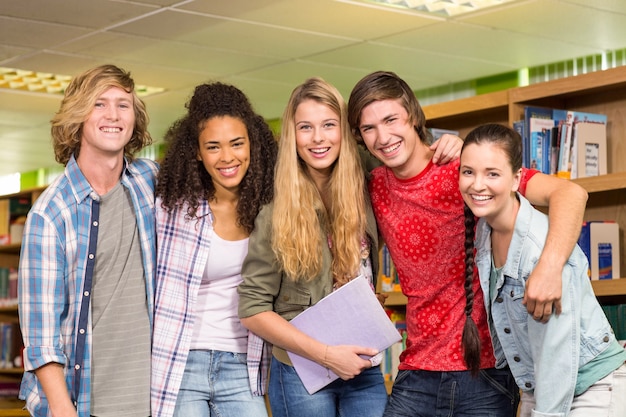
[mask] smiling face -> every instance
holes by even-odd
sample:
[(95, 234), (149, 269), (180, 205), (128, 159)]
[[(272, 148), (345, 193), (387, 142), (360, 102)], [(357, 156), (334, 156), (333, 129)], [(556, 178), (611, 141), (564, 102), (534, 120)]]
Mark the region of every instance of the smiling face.
[(238, 192), (238, 188), (246, 173), (250, 164), (250, 143), (246, 126), (241, 120), (228, 116), (214, 117), (205, 122), (198, 139), (199, 148), (197, 157), (198, 161), (202, 161), (204, 168), (211, 177), (217, 193), (224, 191), (233, 192)]
[(92, 158), (113, 157), (122, 157), (125, 147), (131, 139), (135, 123), (135, 113), (133, 105), (133, 95), (118, 87), (111, 87), (98, 97), (90, 114), (83, 124), (79, 160), (84, 160)]
[(410, 120), (409, 115), (399, 99), (376, 100), (364, 107), (361, 114), (359, 129), (362, 138), (370, 153), (382, 162), (393, 171), (395, 176), (399, 178), (410, 178), (418, 174), (424, 168), (424, 164), (419, 161), (424, 159), (419, 151), (423, 146), (420, 138)]
[(341, 135), (340, 118), (331, 108), (312, 99), (308, 99), (300, 103), (296, 110), (294, 120), (296, 136), (296, 147), (298, 156), (306, 163), (309, 174), (314, 178), (327, 179), (330, 175), (334, 164), (339, 156), (341, 145)]
[(501, 146), (495, 143), (485, 142), (480, 144), (472, 143), (464, 147), (460, 159), (459, 189), (465, 202), (476, 217), (485, 217), (488, 223), (492, 225), (496, 222), (499, 216), (503, 214), (507, 218), (516, 201), (515, 193), (519, 187), (521, 175), (521, 169), (514, 173), (508, 156)]

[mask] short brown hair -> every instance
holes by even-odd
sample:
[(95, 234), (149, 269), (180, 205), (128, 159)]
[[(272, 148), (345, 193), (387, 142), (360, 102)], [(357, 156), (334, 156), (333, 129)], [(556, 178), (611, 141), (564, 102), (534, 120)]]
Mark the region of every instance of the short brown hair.
[(360, 125), (361, 114), (364, 108), (373, 102), (384, 100), (399, 100), (409, 115), (409, 120), (415, 128), (422, 142), (429, 144), (432, 142), (432, 136), (425, 126), (426, 118), (417, 98), (414, 93), (405, 81), (392, 72), (384, 71), (377, 71), (366, 76), (356, 84), (351, 93), (348, 103), (348, 120), (353, 134), (357, 139), (362, 141), (359, 125)]

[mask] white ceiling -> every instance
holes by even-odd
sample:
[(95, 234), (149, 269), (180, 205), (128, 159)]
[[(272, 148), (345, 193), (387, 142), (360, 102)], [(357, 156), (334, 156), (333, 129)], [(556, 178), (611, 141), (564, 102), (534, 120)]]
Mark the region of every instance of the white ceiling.
[[(268, 119), (280, 117), (292, 89), (309, 76), (321, 76), (337, 86), (347, 99), (354, 84), (364, 75), (379, 69), (395, 71), (416, 89), (438, 86), (589, 55), (626, 47), (626, 0), (526, 0), (458, 18), (444, 19), (390, 11), (331, 0), (0, 0), (0, 66), (69, 75), (74, 75), (99, 64), (112, 63), (131, 71), (136, 83), (167, 88), (164, 93), (144, 98), (151, 118), (150, 130), (156, 141), (160, 141), (168, 126), (185, 111), (184, 106), (196, 84), (213, 80), (235, 84), (250, 97), (257, 111)], [(0, 175), (29, 171), (55, 165), (49, 138), (49, 121), (58, 107), (61, 97), (0, 89)]]

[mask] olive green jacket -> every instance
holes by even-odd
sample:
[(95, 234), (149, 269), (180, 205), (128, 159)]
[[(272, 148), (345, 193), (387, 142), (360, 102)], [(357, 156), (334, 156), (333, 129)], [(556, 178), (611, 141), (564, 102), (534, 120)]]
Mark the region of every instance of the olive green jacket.
[[(288, 321), (332, 292), (333, 279), (331, 271), (331, 251), (325, 244), (322, 251), (323, 265), (321, 273), (314, 279), (307, 282), (300, 281), (296, 282), (286, 276), (278, 266), (278, 262), (271, 248), (270, 240), (273, 205), (271, 202), (261, 210), (255, 222), (255, 228), (250, 237), (248, 253), (244, 261), (242, 269), (243, 280), (238, 289), (240, 297), (239, 306), (239, 316), (243, 318), (252, 316), (265, 311), (274, 311)], [(366, 193), (366, 201), (367, 219), (366, 232), (370, 241), (370, 255), (374, 279), (376, 280), (379, 266), (378, 249), (378, 232), (368, 193)], [(320, 227), (320, 233), (326, 241), (325, 233)]]

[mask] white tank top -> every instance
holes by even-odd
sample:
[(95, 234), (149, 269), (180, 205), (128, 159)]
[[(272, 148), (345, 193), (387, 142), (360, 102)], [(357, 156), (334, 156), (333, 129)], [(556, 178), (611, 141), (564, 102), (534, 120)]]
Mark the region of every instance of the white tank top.
[(191, 349), (200, 350), (216, 350), (239, 353), (245, 353), (247, 349), (247, 329), (241, 325), (238, 315), (238, 308), (239, 296), (236, 289), (242, 280), (241, 273), (243, 262), (248, 250), (248, 238), (237, 241), (228, 241), (221, 238), (212, 229), (211, 234), (210, 252), (200, 287), (195, 310), (196, 317), (191, 345)]

